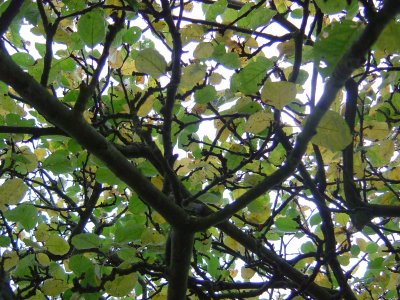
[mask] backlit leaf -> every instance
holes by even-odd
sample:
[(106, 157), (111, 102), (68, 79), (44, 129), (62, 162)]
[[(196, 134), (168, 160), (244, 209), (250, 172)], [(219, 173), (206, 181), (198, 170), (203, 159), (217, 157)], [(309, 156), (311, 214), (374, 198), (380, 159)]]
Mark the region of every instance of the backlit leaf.
[(108, 281), (104, 284), (104, 288), (107, 293), (111, 296), (117, 297), (121, 297), (125, 296), (132, 291), (135, 286), (137, 282), (137, 276), (134, 274), (122, 275), (118, 275), (118, 273), (112, 281)]
[(164, 57), (157, 50), (151, 49), (145, 49), (140, 51), (137, 56), (135, 62), (136, 67), (138, 71), (148, 74), (153, 77), (157, 79), (164, 74), (166, 69), (167, 63)]
[(273, 121), (273, 115), (263, 110), (255, 113), (250, 116), (246, 123), (244, 128), (247, 132), (256, 134), (261, 132), (262, 131), (266, 128), (270, 126), (272, 121)]
[(276, 82), (269, 82), (267, 81), (264, 85), (263, 89), (261, 93), (261, 98), (264, 103), (274, 106), (278, 109), (282, 109), (286, 105), (295, 100), (297, 92), (296, 84), (289, 82), (284, 81)]
[(216, 99), (217, 97), (217, 92), (214, 86), (208, 85), (198, 90), (194, 93), (194, 98), (196, 102), (196, 103), (205, 104), (210, 102)]
[(104, 15), (104, 11), (101, 9), (94, 9), (89, 12), (81, 16), (78, 22), (77, 26), (79, 35), (83, 41), (86, 45), (92, 48), (104, 40), (106, 35), (106, 19)]
[(76, 235), (72, 238), (71, 242), (74, 247), (79, 250), (84, 249), (98, 248), (101, 244), (101, 240), (99, 236), (93, 233), (82, 233)]
[(68, 243), (61, 237), (57, 235), (50, 235), (45, 244), (46, 247), (49, 252), (55, 255), (64, 255), (69, 252), (70, 247)]
[(324, 115), (316, 129), (316, 133), (311, 140), (314, 144), (325, 147), (332, 151), (339, 151), (343, 150), (346, 146), (350, 144), (353, 138), (351, 134), (348, 126), (344, 119), (337, 112), (331, 111), (327, 111), (325, 115)]
[(8, 220), (20, 223), (23, 227), (24, 229), (28, 231), (34, 228), (38, 220), (38, 212), (36, 207), (29, 203), (22, 203), (15, 208), (11, 210), (6, 211), (5, 214)]
[(25, 184), (22, 179), (18, 178), (13, 178), (15, 179), (10, 179), (5, 181), (0, 187), (0, 209), (4, 209), (4, 205), (15, 205), (19, 203), (23, 198), (28, 188)]
[(59, 279), (52, 279), (52, 278), (44, 281), (41, 288), (43, 293), (46, 295), (51, 296), (55, 296), (59, 295), (63, 292), (69, 288), (69, 287), (68, 283), (63, 280)]

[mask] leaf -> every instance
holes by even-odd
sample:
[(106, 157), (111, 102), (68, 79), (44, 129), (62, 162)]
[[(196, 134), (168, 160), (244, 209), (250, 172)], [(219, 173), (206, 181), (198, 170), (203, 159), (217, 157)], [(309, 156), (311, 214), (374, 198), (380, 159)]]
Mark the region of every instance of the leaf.
[(42, 163), (43, 168), (47, 169), (55, 174), (61, 174), (68, 173), (72, 172), (75, 168), (72, 164), (71, 160), (69, 158), (69, 152), (65, 150), (57, 150), (45, 159)]
[(41, 289), (44, 294), (50, 296), (54, 296), (52, 297), (59, 295), (63, 292), (69, 288), (69, 287), (68, 283), (63, 280), (59, 279), (55, 279), (51, 278), (44, 281), (42, 285)]
[(124, 275), (118, 275), (118, 273), (112, 281), (108, 281), (104, 284), (104, 288), (107, 293), (111, 296), (117, 297), (121, 297), (125, 296), (132, 291), (135, 286), (137, 282), (137, 277), (133, 272), (132, 274)]
[(206, 7), (205, 11), (205, 16), (206, 20), (211, 21), (215, 21), (217, 16), (223, 13), (227, 7), (228, 3), (227, 0), (219, 0), (214, 2), (210, 5), (208, 4), (203, 7)]
[(85, 44), (91, 48), (100, 43), (105, 39), (106, 33), (106, 19), (104, 15), (104, 11), (101, 9), (94, 9), (89, 12), (81, 16), (79, 20), (77, 25), (78, 33), (80, 37)]
[(93, 233), (82, 233), (76, 235), (72, 237), (71, 242), (74, 247), (79, 250), (86, 249), (98, 248), (101, 244), (102, 242), (101, 238), (97, 235)]
[(324, 14), (334, 14), (339, 12), (343, 10), (347, 5), (347, 1), (345, 0), (315, 0), (315, 2)]
[(206, 59), (211, 58), (212, 55), (214, 51), (214, 47), (213, 47), (212, 43), (208, 42), (200, 42), (196, 47), (194, 51), (193, 56), (198, 59)]
[(337, 63), (347, 50), (353, 43), (357, 39), (361, 32), (363, 27), (360, 23), (356, 23), (351, 21), (346, 20), (342, 22), (334, 22), (322, 31), (317, 40), (314, 46), (313, 51), (314, 58), (321, 59), (326, 62), (327, 66), (324, 70), (323, 75), (328, 75), (333, 70)]
[(8, 220), (20, 223), (26, 231), (28, 231), (34, 228), (38, 220), (38, 212), (36, 207), (29, 203), (23, 203), (19, 205), (15, 208), (16, 209), (5, 211), (5, 215)]
[(115, 242), (119, 243), (126, 242), (131, 242), (140, 240), (141, 237), (144, 229), (144, 225), (142, 224), (138, 224), (137, 220), (132, 220), (119, 224), (117, 224), (117, 226), (115, 230)]
[(241, 274), (242, 278), (246, 281), (249, 281), (255, 274), (255, 270), (252, 268), (248, 268), (243, 266), (241, 269)]
[(273, 62), (265, 57), (258, 57), (256, 61), (252, 61), (239, 72), (233, 75), (231, 81), (231, 89), (234, 91), (239, 91), (245, 94), (253, 94), (257, 92), (260, 88), (260, 84), (262, 80), (266, 75), (267, 71), (273, 66)]
[(187, 66), (182, 69), (182, 74), (180, 86), (182, 88), (191, 88), (196, 84), (202, 80), (203, 80), (206, 73), (206, 71), (207, 67), (205, 65), (196, 63), (195, 64), (191, 64)]
[(295, 100), (297, 92), (296, 84), (289, 82), (285, 81), (275, 82), (269, 82), (267, 81), (264, 85), (263, 89), (261, 93), (261, 100), (265, 103), (273, 106), (278, 109), (282, 109), (286, 105)]
[(69, 244), (61, 237), (57, 235), (50, 235), (45, 244), (46, 247), (49, 252), (55, 255), (60, 255), (60, 256), (64, 255), (68, 253), (70, 248)]
[(15, 63), (24, 68), (24, 67), (28, 67), (33, 65), (35, 62), (34, 58), (28, 53), (22, 52), (17, 52), (11, 56)]
[(343, 150), (346, 146), (350, 144), (353, 138), (351, 134), (348, 126), (344, 119), (341, 117), (339, 113), (332, 111), (327, 111), (321, 120), (319, 124), (316, 129), (316, 133), (312, 138), (311, 142), (319, 146), (322, 146), (332, 151), (339, 151)]
[(141, 27), (133, 26), (132, 26), (123, 33), (122, 37), (122, 41), (127, 44), (132, 45), (139, 41), (140, 37), (141, 37), (142, 31), (140, 28)]
[(296, 232), (298, 227), (298, 223), (291, 218), (287, 217), (282, 217), (277, 219), (276, 219), (274, 223), (278, 230), (285, 232)]
[(69, 260), (69, 267), (76, 275), (80, 276), (88, 271), (94, 267), (90, 259), (83, 255), (80, 254), (72, 256)]
[(13, 178), (15, 179), (10, 179), (5, 181), (0, 187), (0, 209), (5, 209), (5, 205), (15, 205), (19, 203), (23, 198), (28, 188), (25, 184), (22, 179), (18, 178)]
[(139, 52), (135, 60), (135, 64), (138, 72), (142, 72), (148, 74), (153, 77), (157, 79), (162, 76), (165, 72), (167, 65), (165, 58), (156, 50), (147, 48)]
[(363, 130), (364, 137), (368, 139), (368, 140), (375, 141), (382, 140), (386, 139), (389, 134), (389, 130), (388, 125), (386, 122), (382, 122), (373, 120), (365, 120), (363, 124), (364, 129)]
[(250, 116), (245, 125), (244, 128), (246, 132), (253, 133), (255, 134), (259, 133), (271, 125), (271, 123), (273, 120), (273, 115), (263, 110), (255, 113)]
[(217, 92), (214, 86), (208, 85), (200, 89), (195, 91), (194, 96), (196, 103), (205, 104), (217, 99)]

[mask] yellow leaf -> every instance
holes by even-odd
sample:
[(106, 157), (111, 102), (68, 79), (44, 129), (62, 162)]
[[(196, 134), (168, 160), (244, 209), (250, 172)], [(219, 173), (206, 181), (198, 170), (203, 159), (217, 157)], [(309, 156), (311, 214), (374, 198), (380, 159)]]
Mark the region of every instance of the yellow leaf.
[(34, 153), (36, 156), (38, 160), (43, 160), (45, 157), (47, 153), (46, 149), (42, 148), (36, 148), (34, 151)]
[(321, 120), (316, 129), (316, 133), (311, 140), (314, 144), (325, 147), (332, 151), (339, 151), (343, 150), (346, 146), (350, 144), (353, 138), (351, 134), (348, 126), (344, 119), (341, 117), (339, 113), (332, 111), (327, 111)]
[(156, 176), (151, 178), (151, 182), (157, 189), (161, 191), (163, 187), (163, 178), (160, 176)]
[[(121, 68), (121, 74), (127, 76), (132, 75), (132, 73), (137, 71), (135, 65), (135, 61), (132, 59), (128, 58), (123, 64)], [(144, 77), (143, 76), (139, 76), (143, 79), (144, 81)]]
[(392, 180), (400, 180), (400, 167), (394, 167), (396, 168), (392, 168), (388, 173), (388, 177)]
[(137, 116), (141, 117), (145, 117), (149, 115), (148, 114), (152, 109), (156, 98), (153, 96), (149, 96), (145, 101), (140, 107), (137, 113)]
[(264, 103), (271, 105), (277, 108), (277, 109), (281, 109), (295, 99), (297, 92), (296, 84), (289, 82), (283, 81), (278, 82), (266, 82), (261, 93), (261, 98)]
[(137, 282), (137, 277), (133, 272), (132, 274), (124, 275), (116, 275), (113, 281), (107, 281), (104, 286), (106, 292), (111, 296), (118, 297), (122, 297), (128, 295), (134, 288)]
[(166, 237), (155, 230), (149, 228), (142, 232), (141, 239), (142, 244), (147, 245), (161, 245), (165, 244), (166, 239), (164, 238)]
[(57, 255), (64, 255), (69, 252), (70, 247), (68, 243), (64, 239), (57, 235), (51, 235), (47, 240), (45, 243), (45, 245), (50, 253)]
[(36, 259), (39, 263), (41, 265), (45, 267), (49, 266), (50, 262), (51, 262), (49, 257), (44, 253), (37, 253), (36, 255)]
[(108, 63), (110, 67), (114, 69), (118, 69), (122, 66), (123, 62), (123, 60), (120, 51), (117, 50), (119, 49), (113, 48), (115, 49), (110, 49), (110, 54), (108, 58)]
[(381, 140), (386, 139), (389, 133), (389, 129), (387, 123), (385, 122), (381, 122), (373, 120), (368, 120), (364, 122), (364, 128), (363, 133), (365, 138), (372, 141)]
[(251, 279), (255, 274), (255, 270), (251, 268), (243, 267), (241, 269), (241, 275), (243, 279), (247, 281)]
[(23, 198), (28, 188), (25, 184), (22, 179), (18, 178), (15, 178), (7, 180), (0, 186), (0, 210), (7, 210), (7, 207), (4, 205), (15, 205), (19, 203)]
[(295, 47), (295, 43), (294, 39), (290, 39), (289, 41), (282, 42), (277, 45), (281, 57), (285, 55), (288, 56), (292, 56), (294, 55)]
[(262, 131), (266, 128), (270, 126), (272, 121), (273, 121), (273, 117), (272, 114), (265, 111), (258, 111), (250, 116), (246, 123), (244, 127), (245, 131), (256, 134)]

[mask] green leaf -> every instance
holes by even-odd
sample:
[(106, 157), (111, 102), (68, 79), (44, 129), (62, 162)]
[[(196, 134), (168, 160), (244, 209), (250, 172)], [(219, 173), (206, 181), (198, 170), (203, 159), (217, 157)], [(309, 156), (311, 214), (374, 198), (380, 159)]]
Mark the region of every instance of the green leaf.
[(115, 241), (118, 243), (126, 242), (137, 241), (140, 239), (144, 229), (144, 225), (142, 224), (138, 224), (136, 220), (131, 220), (126, 222), (118, 224), (117, 225), (115, 232)]
[(141, 37), (142, 31), (139, 27), (135, 26), (134, 26), (132, 27), (131, 27), (125, 31), (122, 37), (122, 41), (127, 44), (132, 45), (139, 41), (140, 37)]
[(26, 231), (28, 231), (34, 228), (38, 220), (38, 212), (36, 207), (29, 203), (25, 203), (18, 205), (15, 209), (6, 211), (5, 215), (8, 220), (20, 223)]
[(103, 9), (94, 9), (89, 12), (81, 16), (79, 20), (77, 25), (78, 33), (81, 38), (85, 44), (91, 48), (100, 43), (105, 39), (106, 33), (106, 20)]
[(351, 134), (350, 130), (345, 120), (341, 117), (339, 113), (332, 111), (327, 111), (321, 120), (319, 124), (316, 129), (316, 133), (312, 138), (311, 142), (319, 146), (322, 146), (332, 151), (339, 151), (343, 150), (346, 146), (350, 144), (353, 138)]
[(11, 56), (15, 63), (24, 68), (25, 67), (27, 67), (32, 66), (35, 62), (34, 58), (29, 54), (24, 52), (17, 52)]
[(314, 251), (316, 251), (316, 247), (314, 243), (310, 241), (307, 242), (301, 245), (301, 249), (300, 247), (302, 253), (316, 252)]
[(256, 9), (252, 6), (248, 5), (246, 5), (239, 11), (239, 15), (242, 15), (250, 9), (250, 13), (245, 17), (240, 19), (236, 24), (240, 27), (252, 29), (256, 29), (258, 27), (267, 25), (272, 18), (276, 15), (276, 11), (267, 8), (262, 6)]
[(224, 66), (229, 69), (236, 69), (240, 67), (240, 60), (239, 55), (235, 52), (230, 52), (220, 56), (216, 57), (216, 61), (220, 63)]
[(347, 4), (347, 0), (315, 0), (315, 2), (324, 14), (334, 14), (339, 12), (346, 8)]
[(50, 278), (44, 281), (41, 287), (42, 292), (46, 295), (51, 296), (56, 296), (60, 294), (69, 288), (69, 284), (63, 280)]
[(93, 233), (82, 233), (74, 236), (71, 240), (72, 245), (77, 249), (79, 250), (86, 249), (98, 248), (101, 244), (102, 242), (101, 238), (97, 235)]
[(214, 46), (209, 42), (200, 42), (196, 47), (194, 51), (193, 56), (198, 59), (206, 59), (211, 58), (214, 51)]
[(104, 288), (107, 293), (111, 296), (118, 297), (126, 296), (128, 293), (132, 291), (135, 286), (137, 282), (137, 277), (133, 272), (132, 274), (124, 275), (116, 275), (114, 279), (112, 281), (108, 281), (104, 284)]
[(314, 46), (313, 50), (313, 54), (316, 59), (320, 59), (326, 62), (327, 66), (324, 70), (323, 75), (329, 75), (334, 68), (339, 60), (358, 37), (362, 31), (363, 25), (359, 23), (354, 22), (346, 20), (340, 23), (335, 21), (322, 31), (317, 40)]
[(69, 261), (69, 267), (76, 275), (80, 276), (88, 271), (94, 267), (90, 259), (83, 255), (82, 255), (78, 254), (80, 255), (75, 255), (70, 258)]
[(205, 13), (205, 16), (206, 20), (211, 21), (215, 21), (217, 16), (223, 13), (227, 7), (228, 2), (226, 1), (228, 0), (219, 0), (214, 2), (210, 5), (211, 4), (206, 4), (202, 7), (205, 8), (203, 7), (207, 8), (205, 10), (203, 9)]
[(57, 150), (45, 159), (42, 164), (43, 168), (47, 169), (55, 174), (61, 174), (68, 173), (72, 172), (75, 168), (72, 164), (70, 159), (69, 158), (69, 152), (65, 150)]
[(296, 232), (298, 229), (298, 223), (291, 218), (286, 217), (283, 217), (276, 219), (274, 223), (278, 230), (285, 232)]
[(376, 46), (382, 51), (386, 51), (391, 53), (396, 52), (398, 53), (400, 50), (400, 39), (394, 37), (399, 37), (400, 35), (400, 24), (394, 20), (393, 20), (389, 22), (389, 23), (384, 29), (376, 42)]
[(297, 89), (296, 84), (289, 82), (285, 81), (273, 82), (267, 81), (264, 85), (263, 89), (261, 93), (261, 100), (265, 103), (273, 106), (278, 109), (282, 109), (286, 105), (295, 100), (296, 95), (297, 93)]
[(231, 83), (231, 89), (234, 91), (239, 91), (245, 94), (253, 94), (259, 91), (262, 80), (266, 75), (267, 71), (273, 66), (273, 62), (265, 57), (258, 57), (256, 61), (252, 61), (246, 66), (238, 73), (236, 73), (232, 76)]
[(62, 255), (60, 256), (67, 254), (70, 248), (70, 247), (67, 241), (66, 241), (61, 237), (57, 235), (50, 235), (45, 244), (46, 247), (49, 252), (55, 255)]
[(153, 77), (158, 79), (160, 77), (164, 74), (167, 66), (165, 59), (157, 50), (151, 49), (145, 49), (140, 51), (137, 56), (135, 61), (135, 65), (138, 71), (148, 74)]
[(18, 178), (13, 178), (15, 179), (10, 179), (5, 181), (0, 187), (0, 209), (5, 209), (5, 205), (15, 205), (19, 203), (23, 198), (28, 188), (25, 184), (22, 179)]
[(196, 102), (196, 103), (205, 104), (217, 99), (217, 92), (214, 86), (208, 85), (197, 91), (194, 94), (194, 98)]

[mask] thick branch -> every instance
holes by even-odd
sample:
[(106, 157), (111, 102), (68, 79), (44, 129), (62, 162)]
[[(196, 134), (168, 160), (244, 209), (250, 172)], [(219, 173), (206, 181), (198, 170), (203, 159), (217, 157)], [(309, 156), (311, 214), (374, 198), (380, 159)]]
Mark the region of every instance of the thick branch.
[(10, 3), (3, 13), (0, 18), (0, 36), (2, 36), (7, 30), (13, 20), (18, 13), (24, 1), (25, 0), (15, 0), (10, 2)]
[(171, 232), (171, 253), (168, 279), (168, 300), (182, 300), (186, 299), (187, 282), (188, 278), (193, 247), (194, 237), (194, 233), (186, 231), (173, 228)]

